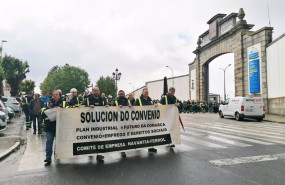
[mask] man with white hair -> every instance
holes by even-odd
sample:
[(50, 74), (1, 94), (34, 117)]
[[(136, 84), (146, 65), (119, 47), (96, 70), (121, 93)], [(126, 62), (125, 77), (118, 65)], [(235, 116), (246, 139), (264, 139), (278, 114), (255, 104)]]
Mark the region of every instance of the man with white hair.
[[(56, 121), (51, 121), (48, 119), (46, 119), (46, 139), (47, 137), (46, 144), (46, 159), (43, 161), (46, 162), (48, 164), (50, 164), (53, 151), (53, 144), (55, 136), (56, 130)], [(58, 109), (67, 107), (66, 106), (66, 102), (62, 100), (60, 94), (59, 90), (55, 90), (54, 92), (53, 90), (53, 95), (51, 101), (47, 103), (46, 108), (47, 109), (54, 108), (58, 108)]]
[(35, 93), (34, 96), (34, 100), (33, 98), (29, 104), (29, 112), (31, 116), (33, 123), (33, 127), (34, 131), (33, 134), (37, 134), (36, 133), (38, 127), (38, 134), (42, 134), (41, 123), (41, 110), (44, 106), (44, 102), (40, 99), (40, 95), (39, 93)]

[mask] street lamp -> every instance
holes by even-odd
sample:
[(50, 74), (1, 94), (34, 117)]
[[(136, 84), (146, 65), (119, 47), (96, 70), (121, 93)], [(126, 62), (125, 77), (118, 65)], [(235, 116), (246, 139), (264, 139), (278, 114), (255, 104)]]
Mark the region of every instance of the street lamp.
[(134, 85), (131, 83), (127, 83), (133, 86), (133, 94), (134, 92)]
[(115, 79), (116, 85), (116, 93), (117, 95), (118, 88), (117, 81), (119, 81), (121, 77), (121, 75), (122, 75), (120, 71), (119, 73), (117, 67), (115, 71), (115, 72), (112, 73), (113, 77), (114, 81)]
[(174, 83), (173, 74), (173, 69), (169, 66), (164, 66), (166, 67), (170, 69), (171, 69), (172, 73), (172, 87), (174, 87)]
[(4, 40), (2, 40), (1, 43), (1, 57), (2, 59), (3, 47), (3, 43), (8, 41)]
[(221, 68), (218, 68), (222, 70), (223, 70), (224, 74), (224, 102), (226, 99), (226, 88), (225, 79), (225, 75), (226, 69), (230, 66), (232, 65), (230, 63), (225, 69)]

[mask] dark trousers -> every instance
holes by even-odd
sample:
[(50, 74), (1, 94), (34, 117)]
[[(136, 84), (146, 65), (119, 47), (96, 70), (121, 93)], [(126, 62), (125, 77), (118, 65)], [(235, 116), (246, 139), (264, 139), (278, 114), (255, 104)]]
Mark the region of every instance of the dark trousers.
[(31, 116), (28, 109), (24, 109), (25, 116), (26, 118), (26, 122), (25, 123), (27, 128), (31, 128), (31, 123), (32, 121)]
[(38, 126), (38, 132), (39, 132), (43, 131), (41, 129), (41, 121), (42, 123), (41, 119), (41, 115), (32, 115), (33, 125), (34, 132), (36, 132)]

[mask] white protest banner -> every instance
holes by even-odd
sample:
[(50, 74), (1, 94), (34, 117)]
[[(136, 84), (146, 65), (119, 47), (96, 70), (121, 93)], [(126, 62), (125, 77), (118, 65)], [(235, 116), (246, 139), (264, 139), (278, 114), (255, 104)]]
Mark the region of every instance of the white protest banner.
[(147, 106), (121, 107), (123, 108), (115, 107), (76, 108), (58, 110), (57, 114), (56, 137), (56, 146), (55, 155), (56, 159), (71, 158), (83, 155), (94, 155), (99, 153), (103, 153), (119, 151), (123, 151), (142, 148), (149, 148), (153, 146), (176, 144), (180, 144), (180, 127), (178, 115), (178, 108), (174, 105), (164, 105), (160, 106)]

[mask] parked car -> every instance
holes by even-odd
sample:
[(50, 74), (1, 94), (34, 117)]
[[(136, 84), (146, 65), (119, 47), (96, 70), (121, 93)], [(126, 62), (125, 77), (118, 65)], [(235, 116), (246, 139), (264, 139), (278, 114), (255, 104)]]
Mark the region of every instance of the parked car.
[(7, 107), (8, 111), (8, 113), (9, 121), (10, 121), (15, 117), (15, 113), (13, 109), (9, 107)]
[(248, 98), (250, 97), (234, 97), (236, 98), (231, 98), (226, 100), (223, 104), (220, 105), (219, 110), (219, 114), (222, 119), (224, 116), (228, 116), (233, 117), (237, 120), (240, 121), (244, 119), (245, 118), (250, 118), (255, 119), (258, 121), (262, 121), (265, 116), (265, 107), (263, 101), (264, 100), (260, 97)]
[(0, 111), (0, 132), (4, 132), (2, 131), (6, 130), (7, 122), (6, 114), (2, 111)]
[(22, 109), (20, 103), (17, 101), (15, 97), (8, 97), (4, 96), (0, 99), (4, 102), (5, 106), (12, 108), (14, 110), (15, 114), (19, 116), (19, 118), (22, 112)]

